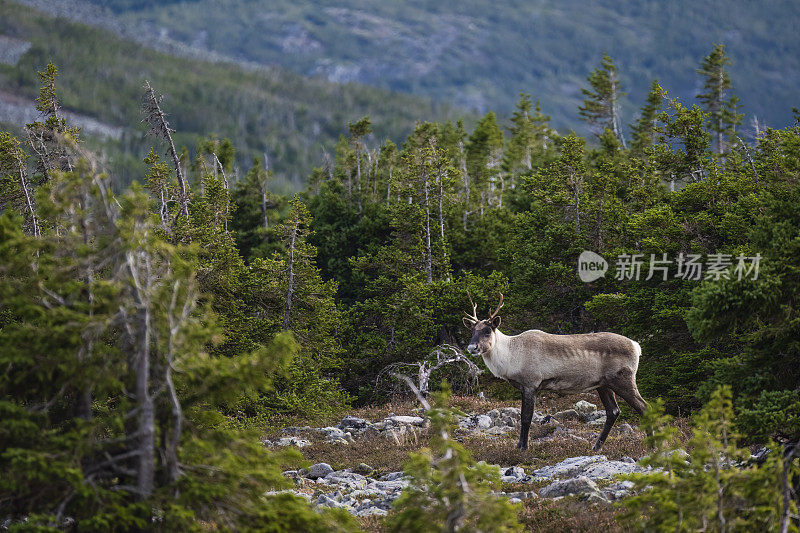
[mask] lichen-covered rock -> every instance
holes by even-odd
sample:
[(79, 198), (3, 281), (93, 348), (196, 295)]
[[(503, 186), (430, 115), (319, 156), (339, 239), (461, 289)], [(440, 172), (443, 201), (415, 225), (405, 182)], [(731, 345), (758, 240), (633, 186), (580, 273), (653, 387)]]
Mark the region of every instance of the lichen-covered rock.
[(307, 478), (314, 479), (323, 478), (334, 471), (330, 465), (326, 463), (318, 463), (311, 466), (308, 470)]
[(490, 416), (484, 415), (478, 415), (476, 418), (476, 426), (478, 429), (485, 430), (490, 428), (493, 424), (493, 420)]
[(553, 498), (576, 494), (599, 495), (602, 499), (603, 497), (597, 484), (586, 476), (579, 476), (579, 477), (556, 481), (539, 490), (539, 495), (546, 498)]
[(573, 420), (578, 420), (580, 417), (579, 413), (574, 409), (569, 409), (555, 413), (552, 417), (560, 421)]
[(602, 491), (606, 498), (612, 501), (617, 501), (627, 496), (629, 493), (635, 486), (633, 482), (628, 480), (624, 480), (608, 486), (602, 489)]
[(394, 416), (386, 417), (385, 421), (397, 425), (410, 425), (417, 426), (421, 427), (425, 425), (425, 419), (421, 417), (413, 416), (405, 416), (398, 415)]
[(586, 417), (591, 414), (597, 412), (598, 409), (596, 405), (584, 400), (581, 400), (573, 405), (574, 410), (582, 417)]
[(345, 431), (361, 431), (366, 429), (371, 424), (368, 420), (361, 418), (349, 415), (344, 417), (338, 426), (339, 429)]
[(542, 480), (558, 478), (567, 478), (578, 474), (588, 465), (594, 463), (607, 460), (606, 456), (602, 455), (594, 456), (580, 456), (568, 458), (554, 465), (543, 467), (533, 472), (533, 476)]

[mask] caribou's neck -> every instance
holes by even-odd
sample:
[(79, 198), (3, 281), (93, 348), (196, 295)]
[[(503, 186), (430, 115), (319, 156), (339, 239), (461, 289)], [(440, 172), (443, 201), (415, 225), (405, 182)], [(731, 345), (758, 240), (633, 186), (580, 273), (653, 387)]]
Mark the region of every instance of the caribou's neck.
[(511, 344), (513, 337), (504, 334), (497, 328), (494, 333), (495, 337), (492, 349), (483, 355), (484, 362), (495, 377), (508, 378), (513, 365), (511, 358)]

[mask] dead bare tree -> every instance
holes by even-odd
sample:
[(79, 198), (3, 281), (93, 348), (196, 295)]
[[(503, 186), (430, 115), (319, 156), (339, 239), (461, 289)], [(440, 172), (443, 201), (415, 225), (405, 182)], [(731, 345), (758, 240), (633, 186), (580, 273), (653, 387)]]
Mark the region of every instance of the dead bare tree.
[(147, 124), (151, 128), (147, 133), (161, 139), (167, 143), (168, 147), (168, 153), (172, 157), (177, 179), (179, 184), (180, 194), (179, 202), (180, 206), (179, 212), (188, 218), (188, 186), (184, 178), (180, 158), (177, 152), (171, 134), (176, 131), (171, 129), (166, 119), (166, 115), (161, 108), (160, 104), (164, 95), (157, 96), (149, 81), (145, 81), (144, 88), (146, 93), (143, 95), (141, 108), (144, 116), (142, 122)]
[[(389, 365), (382, 369), (376, 379), (376, 389), (380, 388), (381, 383), (390, 378), (406, 383), (412, 391), (418, 391), (422, 397), (427, 397), (430, 392), (430, 381), (433, 373), (447, 367), (452, 367), (449, 377), (453, 379), (451, 383), (456, 390), (470, 391), (477, 386), (477, 379), (482, 371), (457, 347), (449, 344), (443, 344), (434, 348), (432, 352), (423, 360), (416, 362), (400, 362)], [(415, 375), (416, 381), (409, 376)], [(394, 392), (400, 392), (395, 388)]]

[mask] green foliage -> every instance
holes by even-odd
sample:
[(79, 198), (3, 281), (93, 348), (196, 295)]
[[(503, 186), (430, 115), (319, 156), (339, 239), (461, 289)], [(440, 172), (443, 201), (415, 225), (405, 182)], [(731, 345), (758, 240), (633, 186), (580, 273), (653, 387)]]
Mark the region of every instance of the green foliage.
[(606, 130), (611, 130), (616, 138), (624, 145), (624, 141), (619, 114), (619, 99), (625, 94), (622, 90), (615, 66), (611, 57), (604, 53), (601, 62), (601, 66), (592, 71), (587, 78), (590, 88), (581, 90), (585, 98), (583, 104), (579, 108), (580, 116), (600, 134)]
[(393, 504), (398, 513), (390, 518), (389, 530), (399, 532), (484, 531), (514, 532), (523, 530), (516, 517), (516, 508), (505, 499), (491, 493), (499, 488), (499, 473), (496, 468), (482, 462), (476, 463), (469, 452), (450, 436), (455, 427), (455, 412), (449, 406), (449, 386), (435, 396), (435, 407), (428, 412), (431, 422), (432, 437), (430, 447), (412, 454), (404, 471), (411, 479), (411, 484)]
[[(735, 127), (741, 123), (743, 115), (738, 113), (739, 103), (739, 98), (732, 94), (728, 97), (732, 87), (730, 76), (725, 67), (731, 65), (731, 60), (726, 54), (724, 45), (715, 44), (712, 52), (702, 60), (701, 65), (697, 72), (705, 78), (704, 85), (706, 92), (696, 95), (702, 104), (707, 115), (709, 128), (716, 135), (716, 150), (718, 154), (727, 151), (726, 147), (734, 143)], [(726, 137), (727, 144), (723, 144), (723, 136)]]
[[(790, 484), (800, 473), (796, 459), (783, 460), (777, 446), (773, 441), (763, 463), (751, 463), (749, 449), (737, 446), (739, 438), (733, 430), (733, 411), (730, 387), (721, 387), (712, 394), (710, 401), (692, 418), (693, 435), (688, 444), (690, 455), (678, 448), (677, 429), (670, 424), (672, 418), (662, 414), (663, 405), (659, 402), (652, 403), (642, 420), (642, 428), (649, 433), (646, 443), (653, 450), (641, 463), (658, 469), (651, 473), (630, 475), (638, 493), (620, 503), (627, 510), (622, 519), (639, 531), (739, 531), (743, 530), (780, 531), (783, 508), (783, 476), (787, 474)], [(796, 503), (789, 499), (790, 513), (796, 513)]]

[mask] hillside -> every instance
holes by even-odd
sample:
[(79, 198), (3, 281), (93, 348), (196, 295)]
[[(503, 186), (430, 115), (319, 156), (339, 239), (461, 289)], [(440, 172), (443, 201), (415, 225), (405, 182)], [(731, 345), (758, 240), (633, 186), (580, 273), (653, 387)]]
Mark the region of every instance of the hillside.
[(235, 0), (223, 3), (201, 0), (185, 2), (141, 0), (60, 0), (46, 3), (54, 11), (68, 6), (97, 6), (94, 17), (98, 22), (164, 45), (179, 43), (194, 50), (217, 52), (241, 60), (289, 68), (304, 75), (322, 75), (331, 80), (362, 83), (427, 96), (459, 106), (481, 110), (510, 111), (520, 91), (531, 93), (552, 117), (555, 127), (584, 130), (576, 112), (587, 73), (598, 64), (603, 51), (614, 57), (629, 98), (622, 104), (626, 123), (631, 123), (652, 79), (657, 76), (670, 94), (686, 101), (693, 99), (701, 85), (695, 69), (715, 43), (724, 43), (734, 62), (731, 72), (735, 90), (743, 102), (747, 126), (754, 115), (773, 127), (786, 127), (790, 109), (800, 101), (800, 43), (796, 40), (797, 3), (786, 0), (771, 1), (766, 9), (762, 3), (681, 0), (667, 4), (655, 1), (584, 2), (543, 0), (538, 2), (473, 0), (454, 3), (439, 3), (413, 0), (400, 3), (352, 1), (345, 5), (327, 0), (298, 3), (279, 0), (266, 6), (253, 0)]
[(236, 147), (238, 166), (246, 172), (253, 157), (267, 153), (278, 182), (302, 183), (314, 165), (321, 165), (325, 152), (331, 153), (338, 136), (347, 132), (347, 123), (370, 114), (376, 139), (400, 139), (412, 129), (416, 120), (447, 117), (446, 108), (419, 97), (395, 94), (362, 85), (334, 83), (320, 78), (306, 78), (278, 67), (245, 69), (229, 62), (213, 62), (161, 53), (103, 30), (37, 12), (28, 7), (2, 0), (0, 6), (0, 48), (6, 53), (0, 60), (0, 120), (15, 129), (36, 118), (34, 103), (40, 82), (36, 73), (51, 61), (59, 67), (58, 92), (70, 122), (82, 126), (93, 147), (103, 149), (118, 184), (123, 185), (142, 174), (141, 160), (154, 141), (144, 137), (144, 127), (140, 124), (139, 106), (144, 80), (149, 80), (157, 91), (165, 95), (164, 104), (173, 128), (177, 130), (176, 142), (193, 150), (198, 139), (211, 135), (232, 139)]

